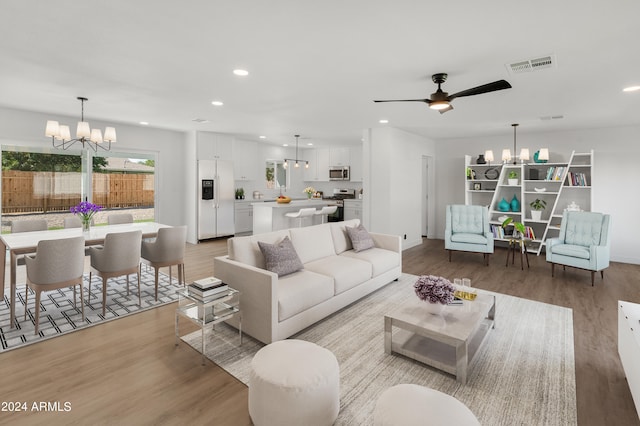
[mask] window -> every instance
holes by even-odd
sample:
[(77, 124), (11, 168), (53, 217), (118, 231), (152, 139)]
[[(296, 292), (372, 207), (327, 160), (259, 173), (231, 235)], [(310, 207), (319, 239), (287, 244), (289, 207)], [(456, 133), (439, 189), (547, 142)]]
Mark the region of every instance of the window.
[[(94, 216), (94, 224), (106, 223), (108, 214), (116, 210), (126, 210), (134, 215), (135, 221), (153, 221), (155, 217), (154, 203), (155, 197), (155, 157), (151, 154), (124, 154), (108, 152), (108, 156), (99, 156), (87, 151), (56, 151), (52, 153), (19, 147), (2, 146), (2, 233), (10, 232), (12, 222), (17, 220), (46, 219), (50, 230), (64, 227), (64, 219), (71, 216), (69, 209), (83, 200), (88, 200), (105, 208)], [(91, 163), (91, 167), (84, 166)]]

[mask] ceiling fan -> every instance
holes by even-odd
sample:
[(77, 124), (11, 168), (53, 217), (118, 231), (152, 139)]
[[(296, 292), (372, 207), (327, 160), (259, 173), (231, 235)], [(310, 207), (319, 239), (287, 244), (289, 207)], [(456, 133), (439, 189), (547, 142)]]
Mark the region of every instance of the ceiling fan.
[(511, 88), (512, 86), (505, 80), (500, 80), (455, 93), (451, 95), (441, 90), (441, 84), (445, 82), (448, 76), (445, 72), (432, 75), (432, 81), (438, 85), (437, 91), (431, 94), (430, 98), (424, 99), (392, 100), (374, 100), (374, 102), (423, 102), (428, 104), (431, 109), (437, 110), (442, 114), (452, 109), (451, 102), (454, 98), (476, 95)]

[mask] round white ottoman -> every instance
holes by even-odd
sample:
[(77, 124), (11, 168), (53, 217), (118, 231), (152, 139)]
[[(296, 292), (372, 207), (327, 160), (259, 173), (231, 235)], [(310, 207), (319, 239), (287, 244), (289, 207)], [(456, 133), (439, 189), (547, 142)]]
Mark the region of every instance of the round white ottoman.
[(433, 389), (413, 384), (400, 384), (385, 390), (378, 399), (374, 411), (374, 426), (449, 426), (453, 425), (460, 426), (480, 426), (479, 422), (472, 412), (464, 404), (453, 397)]
[(339, 365), (332, 352), (313, 343), (294, 339), (274, 342), (264, 347), (257, 352), (251, 363), (252, 370), (250, 374), (248, 402), (251, 419), (255, 425), (294, 425), (299, 426), (332, 425), (338, 416), (340, 406), (339, 397)]

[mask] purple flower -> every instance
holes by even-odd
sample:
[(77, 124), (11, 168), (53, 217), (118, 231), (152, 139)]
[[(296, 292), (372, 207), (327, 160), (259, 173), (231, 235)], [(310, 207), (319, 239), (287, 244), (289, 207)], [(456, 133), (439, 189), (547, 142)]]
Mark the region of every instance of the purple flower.
[(431, 275), (424, 275), (419, 277), (414, 286), (415, 293), (421, 300), (433, 303), (448, 304), (452, 302), (454, 298), (454, 288), (450, 281), (443, 277)]
[(104, 207), (89, 202), (83, 201), (77, 205), (70, 208), (70, 212), (77, 215), (80, 215), (83, 222), (88, 222), (96, 212), (100, 211)]

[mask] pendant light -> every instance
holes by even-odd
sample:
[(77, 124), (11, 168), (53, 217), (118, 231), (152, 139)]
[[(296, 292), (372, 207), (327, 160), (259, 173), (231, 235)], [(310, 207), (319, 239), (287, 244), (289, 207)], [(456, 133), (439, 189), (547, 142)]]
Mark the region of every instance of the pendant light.
[(289, 159), (285, 158), (284, 161), (283, 167), (286, 168), (288, 167), (288, 161), (292, 161), (296, 163), (294, 163), (294, 167), (297, 168), (299, 167), (299, 162), (305, 161), (305, 168), (309, 168), (309, 163), (308, 161), (300, 160), (298, 158), (298, 140), (300, 136), (301, 135), (293, 135), (296, 139), (296, 150), (295, 159)]

